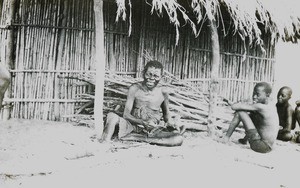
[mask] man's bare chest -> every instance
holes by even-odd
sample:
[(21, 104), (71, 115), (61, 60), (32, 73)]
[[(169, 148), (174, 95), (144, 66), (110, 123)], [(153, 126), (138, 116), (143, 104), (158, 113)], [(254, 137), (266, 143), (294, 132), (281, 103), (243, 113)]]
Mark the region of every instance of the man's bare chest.
[(145, 103), (155, 105), (162, 105), (160, 104), (164, 101), (164, 97), (161, 91), (161, 90), (147, 91), (140, 90), (136, 93), (135, 98), (135, 102), (140, 103)]

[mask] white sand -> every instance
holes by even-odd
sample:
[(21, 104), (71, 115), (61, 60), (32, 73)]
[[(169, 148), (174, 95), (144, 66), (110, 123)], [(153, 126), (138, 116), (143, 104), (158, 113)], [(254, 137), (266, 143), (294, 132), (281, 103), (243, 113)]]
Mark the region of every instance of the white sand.
[(232, 188), (257, 187), (271, 188), (282, 187), (299, 187), (298, 174), (300, 154), (300, 149), (298, 144), (277, 141), (274, 149), (271, 153), (265, 154), (255, 153), (246, 146), (237, 144), (237, 139), (244, 136), (240, 133), (234, 133), (231, 145), (225, 145), (217, 142), (206, 136), (206, 132), (188, 132), (184, 134), (185, 138), (184, 144), (179, 147), (164, 147), (132, 142), (115, 142), (108, 144), (100, 144), (92, 138), (93, 130), (85, 127), (77, 127), (67, 123), (32, 120), (18, 120), (14, 119), (6, 122), (0, 122), (0, 188), (11, 188), (17, 187), (24, 188), (67, 187), (78, 188), (85, 187), (89, 188), (98, 187), (183, 187), (228, 187)]

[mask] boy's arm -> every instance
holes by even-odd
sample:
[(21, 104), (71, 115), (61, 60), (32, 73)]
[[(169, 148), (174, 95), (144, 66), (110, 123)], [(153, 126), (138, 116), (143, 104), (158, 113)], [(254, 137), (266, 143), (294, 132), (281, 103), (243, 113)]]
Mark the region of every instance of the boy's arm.
[(258, 103), (252, 104), (240, 103), (236, 103), (231, 106), (232, 110), (237, 111), (257, 111), (261, 110), (264, 104)]
[(294, 111), (292, 108), (293, 107), (289, 107), (288, 109), (287, 107), (287, 113), (286, 111), (287, 115), (286, 118), (287, 116), (287, 118), (285, 122), (286, 122), (286, 125), (284, 129), (290, 131), (292, 128), (293, 121)]

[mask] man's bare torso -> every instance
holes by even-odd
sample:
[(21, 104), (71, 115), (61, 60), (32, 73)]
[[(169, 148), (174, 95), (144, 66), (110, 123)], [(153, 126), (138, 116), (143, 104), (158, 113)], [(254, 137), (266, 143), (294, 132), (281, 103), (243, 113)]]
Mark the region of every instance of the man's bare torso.
[(141, 82), (135, 84), (132, 86), (137, 88), (134, 98), (134, 101), (133, 108), (138, 108), (145, 107), (151, 109), (155, 111), (159, 111), (164, 100), (163, 87), (160, 85), (159, 85), (152, 90), (149, 91), (145, 86), (143, 86)]

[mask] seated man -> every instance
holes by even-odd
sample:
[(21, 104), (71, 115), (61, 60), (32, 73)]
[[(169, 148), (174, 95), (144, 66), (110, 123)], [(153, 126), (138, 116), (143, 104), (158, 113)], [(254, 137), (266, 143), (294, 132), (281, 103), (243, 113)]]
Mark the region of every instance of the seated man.
[(250, 144), (251, 149), (257, 152), (264, 153), (270, 152), (275, 141), (277, 136), (279, 125), (275, 107), (271, 102), (270, 95), (272, 91), (271, 87), (268, 83), (262, 82), (255, 85), (252, 98), (253, 98), (253, 104), (239, 103), (231, 104), (231, 108), (236, 111), (233, 119), (228, 129), (226, 134), (223, 139), (225, 143), (229, 142), (229, 139), (240, 122), (242, 122), (246, 133), (246, 137)]
[(289, 100), (291, 97), (292, 93), (292, 89), (286, 86), (283, 86), (279, 91), (277, 95), (277, 104), (276, 102), (277, 111), (279, 119), (279, 124), (281, 127), (281, 128), (278, 133), (277, 139), (284, 141), (290, 141), (293, 137), (291, 130), (295, 129), (295, 125), (296, 123), (294, 117), (294, 111), (293, 107), (289, 104)]
[(2, 107), (2, 103), (3, 101), (4, 95), (10, 83), (10, 73), (7, 69), (5, 65), (0, 62), (0, 111)]
[[(300, 125), (300, 100), (296, 101), (296, 106), (294, 114), (295, 120), (296, 121), (298, 122), (298, 125)], [(296, 132), (296, 137), (295, 141), (298, 143), (300, 143), (300, 132), (298, 132), (300, 131)]]
[[(138, 141), (167, 146), (178, 146), (182, 144), (183, 140), (182, 136), (180, 135), (178, 126), (171, 122), (169, 108), (168, 94), (167, 89), (160, 84), (159, 83), (163, 73), (163, 67), (161, 63), (157, 61), (151, 61), (146, 64), (143, 74), (144, 81), (132, 84), (129, 89), (124, 111), (123, 118), (113, 113), (108, 113), (102, 140), (111, 140), (117, 125), (119, 129), (118, 136), (121, 140), (134, 141)], [(160, 122), (162, 115), (164, 121)], [(160, 108), (163, 111), (161, 116)]]

